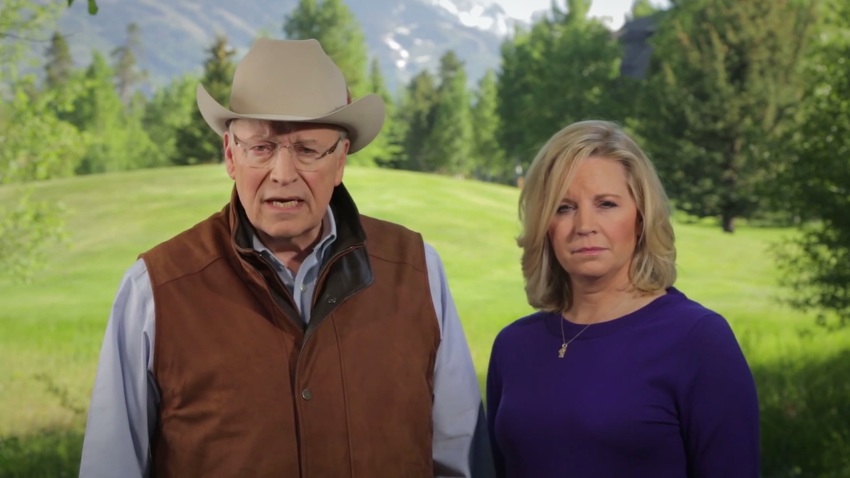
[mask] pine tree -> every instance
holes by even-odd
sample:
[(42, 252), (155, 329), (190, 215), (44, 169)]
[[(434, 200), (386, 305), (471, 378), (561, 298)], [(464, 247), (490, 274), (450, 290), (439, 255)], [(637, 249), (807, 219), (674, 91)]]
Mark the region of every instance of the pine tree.
[(73, 59), (65, 37), (58, 32), (54, 32), (51, 38), (50, 45), (46, 50), (45, 55), (46, 59), (45, 66), (45, 83), (48, 88), (57, 88), (65, 86), (71, 75), (73, 70)]
[(363, 165), (378, 165), (392, 168), (399, 161), (399, 147), (393, 143), (393, 136), (396, 129), (394, 118), (394, 108), (393, 101), (385, 82), (377, 59), (373, 59), (370, 70), (370, 89), (369, 93), (376, 94), (383, 99), (386, 110), (385, 121), (381, 133), (364, 149), (351, 157), (350, 164)]
[(447, 174), (456, 174), (465, 175), (471, 173), (473, 168), (470, 160), (473, 143), (470, 104), (470, 96), (466, 86), (467, 78), (463, 63), (453, 51), (449, 50), (440, 59), (439, 77), (440, 81), (433, 112), (433, 124), (428, 134), (422, 154), (426, 170)]
[(139, 70), (137, 66), (137, 54), (141, 47), (141, 37), (138, 25), (134, 23), (130, 23), (127, 28), (127, 39), (125, 45), (115, 48), (111, 53), (115, 78), (115, 86), (119, 96), (124, 104), (128, 105), (135, 89), (141, 81), (145, 79), (147, 75), (144, 71)]
[(653, 157), (677, 208), (700, 217), (719, 217), (724, 231), (733, 232), (735, 217), (751, 217), (764, 209), (766, 193), (787, 157), (776, 146), (781, 138), (796, 128), (798, 109), (804, 90), (800, 73), (813, 20), (812, 1), (784, 0), (741, 2), (734, 0), (677, 0), (661, 22), (654, 41), (656, 63), (644, 98), (640, 125), (642, 137), (651, 138), (646, 145)]
[(402, 157), (400, 161), (402, 168), (417, 171), (423, 171), (430, 170), (426, 163), (424, 152), (427, 140), (434, 123), (434, 115), (437, 92), (436, 80), (428, 70), (423, 70), (411, 79), (407, 87), (400, 107), (395, 115), (397, 124), (401, 125), (400, 130)]
[[(177, 156), (174, 163), (180, 165), (187, 165), (217, 162), (222, 161), (223, 157), (221, 152), (222, 140), (207, 124), (197, 108), (193, 108), (191, 121), (177, 131)], [(210, 95), (223, 105), (227, 105), (229, 101), (230, 88), (235, 68), (233, 60), (235, 52), (229, 45), (229, 41), (226, 36), (218, 35), (211, 46), (207, 51), (208, 55), (204, 65), (204, 74), (200, 82)]]
[(498, 134), (502, 126), (497, 112), (497, 98), (496, 75), (492, 70), (488, 70), (478, 83), (472, 112), (473, 136), (473, 161), (475, 166), (476, 176), (490, 181), (507, 182), (511, 179), (511, 172), (514, 166), (508, 164), (502, 148), (498, 142)]
[(283, 30), (288, 39), (317, 39), (342, 72), (353, 97), (358, 98), (370, 92), (369, 79), (367, 75), (368, 57), (364, 34), (350, 9), (340, 0), (300, 0), (298, 6), (285, 18)]

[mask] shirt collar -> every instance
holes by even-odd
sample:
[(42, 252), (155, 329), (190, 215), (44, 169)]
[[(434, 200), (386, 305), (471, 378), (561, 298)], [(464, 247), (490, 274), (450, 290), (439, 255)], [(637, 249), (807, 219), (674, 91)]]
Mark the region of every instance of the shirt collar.
[[(321, 264), (324, 254), (337, 238), (337, 230), (336, 223), (332, 209), (328, 205), (326, 213), (322, 221), (322, 237), (314, 247), (311, 255), (316, 254), (317, 263)], [(282, 263), (274, 254), (260, 239), (252, 227), (250, 230), (252, 245), (253, 249), (257, 251), (265, 257), (270, 258), (278, 264), (283, 265)]]

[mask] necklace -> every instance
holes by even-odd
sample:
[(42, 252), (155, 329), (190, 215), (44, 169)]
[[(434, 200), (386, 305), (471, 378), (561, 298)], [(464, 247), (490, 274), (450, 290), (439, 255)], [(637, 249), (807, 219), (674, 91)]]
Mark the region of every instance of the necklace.
[(558, 358), (563, 358), (567, 350), (568, 345), (578, 338), (587, 328), (595, 322), (591, 322), (587, 324), (575, 335), (568, 341), (566, 341), (565, 336), (563, 323), (566, 319), (561, 316), (560, 320), (562, 340), (562, 344), (558, 352)]
[[(562, 316), (560, 319), (560, 324), (562, 340), (562, 343), (558, 351), (558, 358), (560, 359), (564, 358), (566, 352), (569, 344), (570, 344), (574, 341), (592, 325), (597, 321), (595, 320), (588, 323), (568, 341), (565, 338), (564, 326), (563, 324), (566, 319)], [(609, 313), (615, 310), (627, 300), (630, 296), (626, 296), (625, 298), (616, 303), (614, 307), (608, 311)]]

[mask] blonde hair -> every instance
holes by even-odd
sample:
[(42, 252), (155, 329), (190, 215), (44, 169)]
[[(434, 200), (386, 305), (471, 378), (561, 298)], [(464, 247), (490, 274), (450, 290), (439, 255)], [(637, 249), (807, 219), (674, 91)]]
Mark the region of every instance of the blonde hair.
[(572, 304), (572, 293), (569, 274), (563, 269), (554, 254), (548, 235), (549, 224), (575, 175), (578, 165), (588, 157), (602, 157), (620, 162), (626, 170), (628, 187), (637, 207), (639, 223), (639, 234), (629, 273), (633, 287), (643, 293), (657, 292), (672, 286), (676, 279), (674, 235), (667, 198), (655, 168), (640, 147), (615, 123), (603, 121), (583, 121), (569, 125), (553, 135), (536, 155), (528, 171), (519, 201), (519, 217), (523, 228), (516, 242), (523, 250), (521, 262), (527, 298), (530, 305), (541, 310), (560, 312), (568, 310)]

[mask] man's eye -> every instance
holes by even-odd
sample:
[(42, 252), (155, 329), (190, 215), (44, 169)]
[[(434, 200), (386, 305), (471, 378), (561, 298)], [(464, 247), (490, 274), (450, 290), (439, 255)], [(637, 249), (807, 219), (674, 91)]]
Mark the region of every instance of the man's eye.
[(271, 153), (274, 149), (273, 145), (265, 144), (260, 144), (251, 147), (250, 150), (252, 153), (260, 155), (267, 154)]
[(295, 152), (299, 155), (308, 157), (312, 157), (318, 155), (318, 153), (316, 150), (300, 144), (296, 144), (294, 147)]

